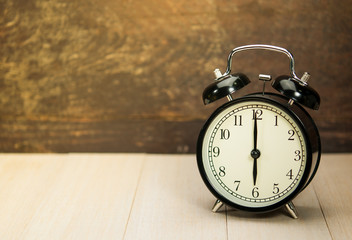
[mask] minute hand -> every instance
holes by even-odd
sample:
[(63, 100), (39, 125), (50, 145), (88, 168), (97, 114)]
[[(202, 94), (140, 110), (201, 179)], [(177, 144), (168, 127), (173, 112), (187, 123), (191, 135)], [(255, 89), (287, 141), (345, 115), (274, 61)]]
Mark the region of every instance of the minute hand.
[(255, 113), (254, 116), (255, 114), (254, 121), (254, 150), (257, 150), (257, 131), (258, 133), (257, 128), (257, 117)]

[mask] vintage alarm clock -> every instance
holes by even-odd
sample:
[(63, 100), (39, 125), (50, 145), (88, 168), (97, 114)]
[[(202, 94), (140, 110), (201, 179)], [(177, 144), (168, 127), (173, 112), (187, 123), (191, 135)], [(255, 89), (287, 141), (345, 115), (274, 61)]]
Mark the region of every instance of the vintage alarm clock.
[[(295, 75), (293, 55), (286, 49), (276, 46), (256, 44), (238, 47), (231, 51), (228, 58), (226, 71), (223, 75), (218, 69), (214, 70), (217, 79), (205, 89), (203, 93), (204, 104), (208, 104), (226, 96), (229, 101), (215, 110), (203, 127), (200, 132), (197, 144), (197, 160), (199, 171), (204, 182), (210, 191), (217, 199), (212, 210), (215, 212), (224, 204), (239, 210), (250, 212), (266, 212), (275, 210), (281, 207), (285, 207), (293, 218), (297, 218), (297, 212), (292, 201), (312, 180), (318, 168), (321, 154), (321, 144), (318, 130), (313, 120), (303, 107), (318, 110), (320, 103), (320, 98), (318, 93), (307, 84), (309, 74), (305, 73), (301, 79)], [(239, 98), (233, 98), (232, 94), (250, 83), (248, 77), (241, 73), (231, 74), (232, 57), (237, 52), (257, 49), (274, 51), (286, 54), (290, 61), (290, 76), (280, 76), (274, 80), (271, 86), (281, 94), (265, 92), (265, 82), (270, 81), (272, 76), (260, 74), (259, 79), (264, 81), (263, 86), (263, 92), (250, 94)]]

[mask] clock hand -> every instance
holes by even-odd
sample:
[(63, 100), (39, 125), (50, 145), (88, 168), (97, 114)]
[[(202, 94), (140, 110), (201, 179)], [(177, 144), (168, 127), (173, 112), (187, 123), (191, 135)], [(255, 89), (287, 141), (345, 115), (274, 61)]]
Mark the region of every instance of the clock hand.
[(254, 150), (257, 150), (257, 117), (255, 112), (254, 117)]
[(253, 171), (253, 175), (254, 187), (256, 185), (257, 173), (257, 158), (254, 158)]
[(257, 159), (258, 159), (260, 155), (260, 151), (257, 148), (257, 137), (258, 133), (257, 124), (257, 117), (255, 112), (254, 115), (254, 129), (253, 133), (254, 141), (254, 148), (251, 152), (251, 155), (254, 160), (253, 167), (253, 179), (254, 185), (256, 185), (257, 175)]

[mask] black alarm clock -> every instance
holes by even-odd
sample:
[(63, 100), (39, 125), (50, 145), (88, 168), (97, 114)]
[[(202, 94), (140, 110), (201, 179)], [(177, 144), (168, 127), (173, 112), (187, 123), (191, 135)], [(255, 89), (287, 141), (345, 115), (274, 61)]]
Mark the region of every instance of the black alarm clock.
[[(197, 163), (200, 174), (206, 186), (217, 199), (212, 210), (215, 212), (224, 204), (239, 210), (262, 213), (285, 207), (293, 218), (297, 218), (297, 212), (292, 201), (312, 180), (318, 168), (321, 154), (321, 144), (318, 130), (313, 120), (304, 107), (311, 109), (318, 110), (320, 103), (320, 98), (318, 93), (307, 84), (309, 74), (305, 73), (301, 79), (295, 75), (293, 55), (287, 50), (276, 46), (256, 44), (243, 46), (233, 49), (229, 54), (226, 73), (221, 74), (220, 70), (215, 69), (216, 80), (206, 88), (203, 93), (204, 104), (208, 104), (227, 96), (229, 101), (215, 110), (205, 123), (199, 134), (197, 145)], [(286, 54), (290, 60), (290, 75), (277, 77), (271, 86), (281, 94), (265, 92), (265, 83), (271, 80), (271, 75), (260, 74), (259, 79), (263, 81), (263, 92), (255, 93), (234, 99), (231, 95), (251, 82), (248, 77), (241, 73), (231, 74), (232, 57), (237, 52), (257, 49), (274, 51)]]

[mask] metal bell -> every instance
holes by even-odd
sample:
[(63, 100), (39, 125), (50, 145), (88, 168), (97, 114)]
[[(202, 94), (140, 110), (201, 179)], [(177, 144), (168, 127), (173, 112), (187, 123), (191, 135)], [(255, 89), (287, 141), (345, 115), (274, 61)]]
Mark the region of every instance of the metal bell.
[(247, 76), (241, 73), (237, 73), (233, 75), (226, 75), (219, 78), (214, 82), (204, 89), (203, 93), (203, 101), (205, 105), (227, 96), (240, 89), (247, 85), (250, 81)]
[(304, 81), (300, 81), (290, 76), (284, 75), (285, 76), (280, 76), (277, 78), (275, 80), (272, 84), (273, 88), (274, 88), (285, 96), (294, 101), (306, 107), (316, 110), (318, 110), (320, 105), (320, 98), (319, 94)]

